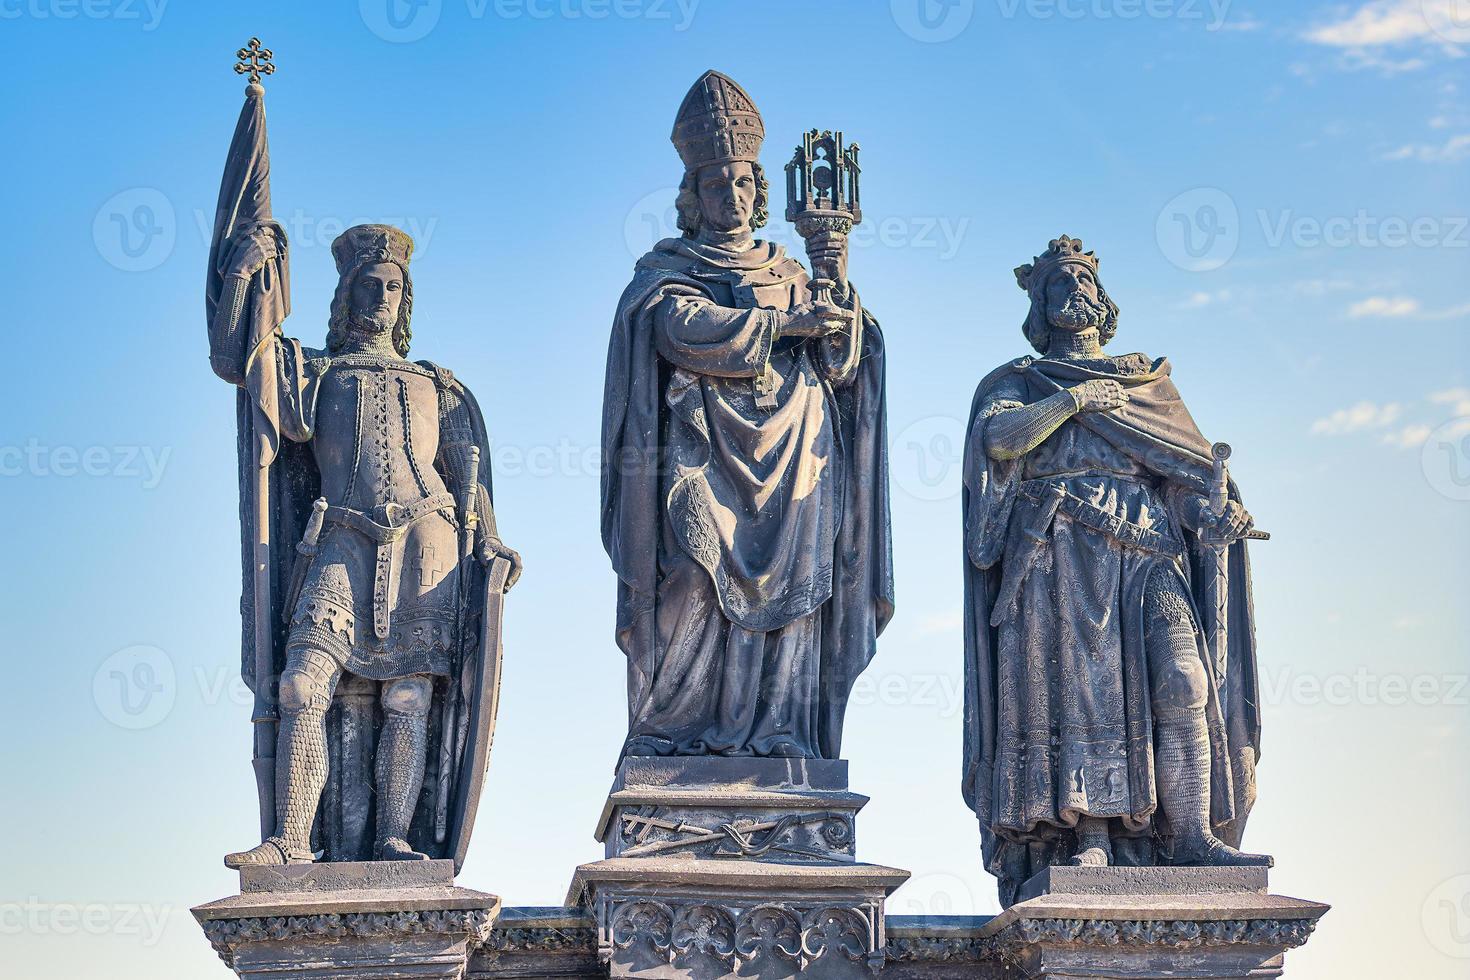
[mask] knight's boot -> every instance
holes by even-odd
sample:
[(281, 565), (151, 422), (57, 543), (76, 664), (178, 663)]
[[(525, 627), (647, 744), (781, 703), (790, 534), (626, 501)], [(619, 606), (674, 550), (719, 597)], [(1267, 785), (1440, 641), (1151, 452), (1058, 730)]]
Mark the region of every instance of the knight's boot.
[(379, 739), (375, 770), (377, 789), (377, 856), (379, 860), (427, 860), (429, 856), (413, 849), (407, 841), (410, 825), (420, 796), (425, 770), (427, 746), (427, 714), (406, 714), (388, 710), (384, 714), (384, 725)]
[(1267, 855), (1242, 852), (1220, 840), (1212, 832), (1210, 818), (1210, 746), (1204, 711), (1200, 709), (1185, 714), (1180, 718), (1160, 722), (1157, 727), (1157, 768), (1160, 802), (1173, 832), (1172, 863), (1178, 865), (1233, 866), (1274, 866), (1274, 859)]
[(310, 845), (311, 829), (327, 776), (327, 751), (325, 733), (326, 705), (318, 701), (294, 711), (283, 711), (277, 747), (276, 788), (276, 816), (277, 832), (252, 849), (228, 854), (223, 861), (227, 867), (237, 868), (247, 865), (279, 865), (312, 862), (315, 857)]
[(1074, 866), (1099, 867), (1111, 866), (1113, 859), (1110, 834), (1107, 819), (1088, 816), (1080, 820), (1077, 829), (1077, 853), (1071, 858), (1069, 863)]

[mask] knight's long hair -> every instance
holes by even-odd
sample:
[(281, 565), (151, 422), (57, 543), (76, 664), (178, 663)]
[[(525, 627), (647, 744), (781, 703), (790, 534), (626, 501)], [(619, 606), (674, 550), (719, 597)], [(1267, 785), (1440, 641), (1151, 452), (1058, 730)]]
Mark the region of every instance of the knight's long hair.
[[(686, 171), (676, 199), (677, 227), (687, 237), (692, 238), (698, 234), (702, 218), (698, 193), (698, 171)], [(751, 166), (757, 187), (753, 205), (752, 214), (749, 224), (752, 231), (763, 227), (769, 219), (769, 186), (761, 164), (752, 162)]]
[[(1050, 321), (1044, 282), (1038, 290), (1030, 291), (1031, 301), (1029, 313), (1023, 324), (1023, 331), (1027, 339), (1040, 354), (1045, 355), (1048, 351), (1052, 327)], [(1099, 343), (1105, 346), (1116, 334), (1119, 315), (1119, 308), (1106, 292), (1100, 280), (1095, 280), (1099, 300), (1105, 311), (1104, 319), (1099, 328)]]
[(364, 267), (386, 261), (391, 262), (399, 268), (404, 282), (397, 320), (392, 331), (392, 343), (398, 355), (407, 358), (411, 340), (412, 284), (407, 267), (391, 259), (367, 258), (357, 262), (340, 277), (330, 308), (329, 325), (326, 346), (329, 354), (338, 354), (345, 345), (350, 327), (352, 310), (351, 291), (359, 274)]

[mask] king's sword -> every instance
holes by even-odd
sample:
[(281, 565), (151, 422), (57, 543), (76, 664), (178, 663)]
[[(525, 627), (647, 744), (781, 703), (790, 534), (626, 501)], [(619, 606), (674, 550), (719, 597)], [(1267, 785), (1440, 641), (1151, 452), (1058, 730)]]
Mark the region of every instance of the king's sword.
[[(1214, 613), (1209, 646), (1215, 670), (1221, 714), (1225, 715), (1228, 709), (1227, 692), (1228, 667), (1229, 559), (1230, 544), (1208, 533), (1202, 536), (1203, 543), (1212, 551), (1213, 571), (1206, 584), (1208, 605)], [(1210, 513), (1218, 520), (1224, 516), (1230, 502), (1228, 464), (1232, 451), (1231, 446), (1223, 441), (1212, 445), (1212, 475), (1208, 505)], [(1270, 540), (1270, 533), (1253, 529), (1245, 533), (1244, 538), (1255, 540)]]

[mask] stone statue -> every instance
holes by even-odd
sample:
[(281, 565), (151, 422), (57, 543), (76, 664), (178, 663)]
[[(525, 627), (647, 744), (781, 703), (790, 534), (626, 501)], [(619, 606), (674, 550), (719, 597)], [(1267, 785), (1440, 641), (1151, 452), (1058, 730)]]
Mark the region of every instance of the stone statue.
[(768, 218), (768, 184), (758, 157), (765, 129), (749, 94), (727, 76), (711, 71), (695, 82), (678, 111), (672, 138), (686, 169), (676, 202), (681, 238), (662, 240), (639, 261), (618, 305), (608, 356), (603, 423), (602, 534), (618, 579), (617, 642), (628, 658), (630, 729), (623, 751), (630, 756), (702, 755), (837, 758), (846, 700), (892, 610), (882, 336), (845, 277), (846, 239), (839, 229), (808, 228), (807, 251), (830, 288), (810, 289), (807, 272), (779, 246), (752, 237)]
[(519, 575), (520, 558), (497, 537), (484, 421), (470, 390), (443, 367), (409, 360), (412, 239), (393, 226), (363, 225), (347, 229), (331, 246), (339, 276), (323, 350), (307, 348), (279, 330), (289, 308), (286, 237), (270, 216), (268, 154), (260, 80), (253, 75), (223, 179), (209, 271), (208, 318), (211, 365), (217, 375), (241, 388), (238, 417), (245, 566), (245, 677), (256, 695), (257, 765), (264, 842), (224, 859), (229, 867), (347, 860), (452, 858), (462, 863), (484, 773), (499, 681), (499, 596)]
[(1260, 727), (1252, 608), (1245, 538), (1262, 536), (1184, 405), (1165, 359), (1103, 353), (1117, 328), (1118, 310), (1098, 279), (1098, 259), (1065, 235), (1015, 275), (1032, 303), (1023, 331), (1040, 356), (1017, 359), (990, 373), (977, 388), (968, 429), (963, 500), (966, 559), (966, 725), (964, 793), (980, 820), (986, 865), (1000, 880), (1001, 901), (1010, 906), (1021, 884), (1048, 865), (1270, 865), (1271, 858), (1237, 851), (1253, 799)]

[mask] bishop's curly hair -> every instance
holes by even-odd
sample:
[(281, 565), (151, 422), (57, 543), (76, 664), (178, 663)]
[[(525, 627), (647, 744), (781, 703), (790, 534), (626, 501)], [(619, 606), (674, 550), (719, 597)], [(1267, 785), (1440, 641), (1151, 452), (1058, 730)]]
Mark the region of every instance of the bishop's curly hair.
[[(698, 171), (686, 171), (676, 198), (677, 226), (685, 237), (694, 237), (700, 229), (701, 215), (698, 194)], [(769, 186), (762, 167), (759, 163), (752, 162), (751, 167), (757, 186), (752, 215), (749, 223), (752, 231), (763, 227), (769, 219)]]
[(384, 262), (391, 262), (399, 268), (403, 279), (403, 293), (396, 322), (392, 331), (392, 341), (394, 348), (401, 357), (407, 357), (411, 342), (412, 282), (406, 266), (390, 259), (370, 257), (358, 262), (341, 275), (331, 303), (326, 347), (329, 354), (338, 354), (345, 345), (351, 321), (351, 291), (361, 270), (367, 266)]

